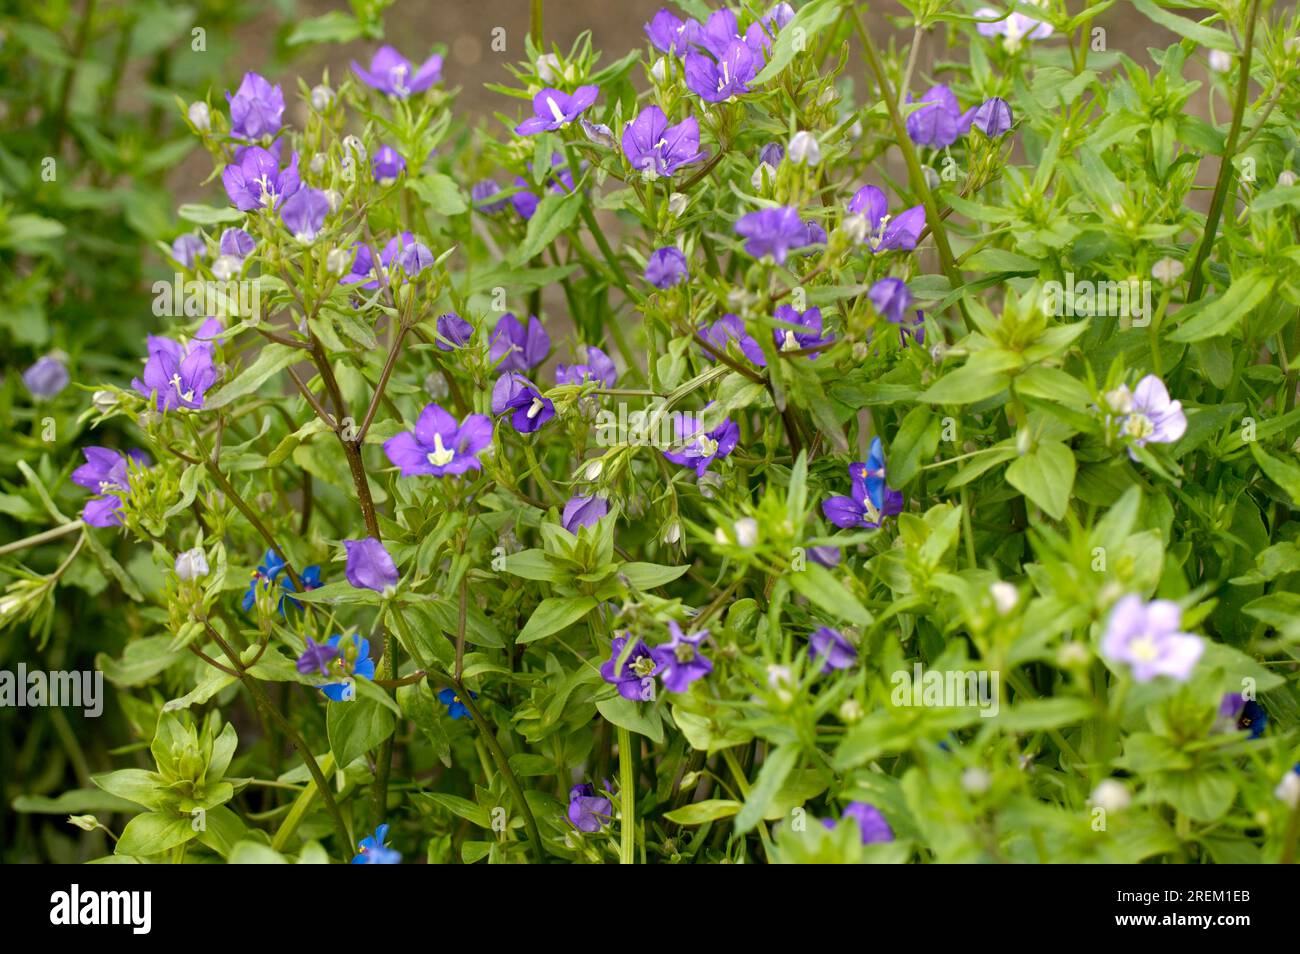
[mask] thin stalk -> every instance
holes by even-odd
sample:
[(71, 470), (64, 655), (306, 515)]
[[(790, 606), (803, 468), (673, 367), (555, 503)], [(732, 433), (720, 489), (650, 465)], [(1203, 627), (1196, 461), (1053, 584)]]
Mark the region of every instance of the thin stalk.
[(0, 556), (39, 545), (72, 533), (82, 528), (82, 523), (79, 519), (61, 526), (15, 541), (0, 546)]
[(635, 789), (634, 764), (631, 734), (629, 730), (619, 725), (618, 733), (621, 818), (620, 841), (620, 864), (635, 864)]

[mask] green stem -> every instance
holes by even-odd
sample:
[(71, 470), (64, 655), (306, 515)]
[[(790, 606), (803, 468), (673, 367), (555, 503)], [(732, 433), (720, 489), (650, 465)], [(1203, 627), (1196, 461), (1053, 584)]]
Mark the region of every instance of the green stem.
[(530, 7), (530, 36), (533, 44), (541, 53), (543, 40), (543, 0), (531, 0)]
[(1223, 209), (1231, 190), (1235, 171), (1232, 161), (1235, 155), (1248, 95), (1254, 36), (1260, 0), (1251, 0), (1239, 70), (1237, 94), (1229, 133), (1225, 145), (1214, 193), (1206, 219), (1205, 228), (1198, 246), (1187, 299), (1189, 303), (1198, 300), (1204, 288), (1203, 267), (1213, 247)]
[(620, 864), (635, 864), (635, 787), (633, 745), (630, 731), (619, 725), (618, 732), (620, 791), (621, 809)]
[(79, 519), (20, 540), (14, 541), (0, 546), (0, 556), (6, 554), (42, 544), (61, 537), (81, 529), (82, 523)]

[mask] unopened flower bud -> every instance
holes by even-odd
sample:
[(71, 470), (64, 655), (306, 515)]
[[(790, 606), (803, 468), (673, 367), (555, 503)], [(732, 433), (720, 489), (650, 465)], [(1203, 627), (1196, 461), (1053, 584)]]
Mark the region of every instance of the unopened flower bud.
[(112, 410), (117, 404), (117, 397), (115, 393), (107, 390), (94, 391), (92, 398), (92, 405), (101, 413), (106, 413)]
[(651, 75), (654, 81), (658, 84), (662, 84), (666, 82), (667, 78), (667, 65), (665, 57), (660, 56), (651, 67)]
[(326, 170), (327, 164), (327, 157), (322, 153), (314, 153), (311, 158), (308, 165), (309, 169), (314, 176), (322, 176)]
[(997, 581), (990, 585), (990, 590), (999, 615), (1006, 616), (1014, 610), (1019, 600), (1019, 592), (1015, 586), (1004, 581)]
[(447, 379), (443, 373), (436, 371), (431, 371), (426, 377), (424, 383), (425, 389), (430, 395), (436, 399), (441, 399), (446, 397), (449, 393), (449, 387)]
[(961, 786), (969, 794), (982, 794), (988, 791), (992, 783), (992, 778), (989, 772), (981, 767), (973, 766), (964, 770), (961, 776)]
[(1222, 50), (1214, 49), (1209, 52), (1208, 59), (1210, 69), (1218, 73), (1224, 73), (1228, 71), (1232, 68), (1232, 56), (1227, 52)]
[(190, 123), (200, 132), (205, 133), (209, 131), (211, 127), (210, 111), (207, 103), (203, 101), (196, 101), (189, 106), (187, 113)]
[(1112, 779), (1103, 779), (1094, 789), (1089, 799), (1091, 804), (1108, 812), (1119, 812), (1127, 808), (1131, 802), (1131, 795), (1126, 787), (1119, 781)]
[(593, 481), (597, 480), (603, 471), (604, 463), (603, 458), (597, 458), (588, 462), (584, 469), (584, 478), (589, 481)]
[(1152, 267), (1151, 273), (1154, 278), (1165, 285), (1169, 285), (1177, 281), (1184, 272), (1185, 268), (1182, 262), (1171, 257), (1164, 257), (1156, 262)]
[(548, 53), (538, 57), (535, 66), (539, 78), (545, 83), (554, 84), (559, 80), (562, 74), (562, 69), (560, 61), (557, 55)]
[(758, 524), (755, 518), (745, 516), (734, 523), (733, 528), (735, 539), (738, 545), (747, 548), (752, 548), (758, 541)]
[(685, 193), (675, 192), (669, 196), (668, 205), (669, 212), (673, 217), (678, 218), (685, 212), (688, 204), (688, 197)]
[(818, 165), (821, 161), (821, 152), (819, 143), (812, 133), (807, 131), (799, 131), (792, 136), (787, 149), (787, 157), (796, 164)]
[(765, 177), (769, 183), (775, 180), (776, 172), (775, 168), (765, 162), (760, 162), (756, 167), (751, 177), (750, 181), (753, 188), (757, 190), (762, 189)]
[(1279, 174), (1277, 183), (1280, 187), (1287, 188), (1295, 185), (1297, 181), (1297, 177), (1295, 173), (1289, 170), (1284, 170)]
[(347, 250), (338, 247), (330, 249), (326, 257), (326, 268), (331, 275), (340, 276), (345, 275), (352, 263), (353, 253)]
[(681, 534), (681, 528), (680, 523), (674, 521), (668, 524), (662, 537), (662, 542), (667, 545), (673, 545), (679, 541)]
[(231, 255), (219, 255), (212, 264), (212, 270), (214, 277), (221, 281), (228, 281), (240, 272), (242, 262), (238, 257)]
[(198, 547), (184, 551), (176, 556), (174, 566), (175, 572), (180, 579), (187, 582), (207, 576), (209, 572), (209, 567), (204, 550)]
[(312, 108), (318, 112), (323, 112), (330, 106), (334, 95), (332, 90), (326, 85), (321, 84), (312, 88), (310, 95), (310, 100)]

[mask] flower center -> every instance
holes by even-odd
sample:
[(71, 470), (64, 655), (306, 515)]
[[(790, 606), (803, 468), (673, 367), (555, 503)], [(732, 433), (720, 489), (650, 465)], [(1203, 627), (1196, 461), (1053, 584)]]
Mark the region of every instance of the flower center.
[(543, 401), (539, 396), (533, 399), (526, 416), (531, 420), (535, 418), (540, 413), (544, 406)]
[(707, 435), (702, 435), (697, 440), (697, 446), (699, 450), (699, 455), (703, 457), (712, 457), (716, 455), (718, 448), (718, 442)]
[(653, 674), (656, 665), (651, 657), (647, 656), (643, 656), (634, 660), (631, 665), (632, 672), (638, 677), (645, 677)]
[(787, 351), (794, 351), (800, 349), (800, 345), (794, 332), (788, 329), (784, 331), (785, 337), (782, 346), (782, 350)]
[(1141, 662), (1152, 662), (1159, 656), (1159, 650), (1154, 639), (1148, 635), (1143, 635), (1133, 640), (1130, 644), (1130, 651), (1134, 659)]
[(194, 391), (184, 389), (180, 374), (176, 373), (171, 377), (171, 382), (181, 400), (187, 403), (192, 403), (194, 399)]
[(566, 121), (566, 116), (561, 110), (556, 100), (552, 97), (547, 97), (547, 103), (554, 120), (558, 124), (564, 124)]
[(695, 647), (687, 643), (683, 642), (678, 645), (674, 648), (674, 655), (677, 661), (684, 664), (692, 662), (696, 654)]
[(1124, 430), (1128, 435), (1137, 440), (1142, 440), (1153, 434), (1155, 430), (1154, 424), (1145, 414), (1136, 412), (1131, 414), (1125, 419)]
[(390, 69), (389, 74), (390, 84), (395, 92), (403, 94), (407, 93), (408, 89), (405, 84), (406, 75), (408, 71), (408, 67), (404, 65), (397, 65)]
[(455, 456), (454, 450), (445, 447), (442, 440), (442, 435), (435, 433), (434, 438), (434, 450), (427, 454), (427, 459), (432, 465), (441, 467), (450, 464)]

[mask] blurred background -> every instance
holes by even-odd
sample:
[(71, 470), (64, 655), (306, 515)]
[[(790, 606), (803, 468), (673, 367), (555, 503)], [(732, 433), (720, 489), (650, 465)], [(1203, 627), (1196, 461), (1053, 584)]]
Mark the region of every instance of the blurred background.
[[(367, 62), (380, 41), (392, 43), (413, 61), (443, 51), (445, 84), (460, 89), (457, 115), (500, 136), (495, 110), (517, 116), (519, 103), (483, 86), (511, 81), (504, 65), (522, 59), (529, 18), (528, 0), (442, 0), (432, 3), (373, 0), (251, 3), (88, 0), (0, 1), (0, 428), (0, 589), (56, 574), (58, 581), (20, 614), (11, 613), (0, 595), (0, 670), (104, 668), (111, 681), (158, 700), (174, 697), (176, 687), (157, 683), (158, 671), (122, 655), (131, 635), (165, 633), (165, 616), (123, 596), (117, 577), (123, 564), (146, 590), (160, 584), (149, 553), (104, 532), (102, 551), (64, 565), (76, 535), (58, 535), (79, 513), (84, 495), (67, 480), (85, 444), (129, 446), (135, 441), (120, 425), (89, 432), (85, 415), (94, 381), (128, 381), (138, 370), (144, 335), (156, 329), (149, 286), (174, 272), (165, 254), (173, 238), (191, 228), (174, 214), (180, 201), (215, 201), (220, 185), (208, 181), (210, 162), (182, 121), (185, 104), (209, 96), (215, 107), (250, 69), (285, 87), (288, 124), (299, 124), (303, 107), (297, 85), (341, 76), (353, 58)], [(79, 710), (0, 708), (0, 861), (83, 861), (112, 851), (102, 834), (76, 831), (67, 816), (93, 812), (106, 822), (123, 805), (93, 789), (91, 774), (139, 762), (152, 732), (150, 709), (109, 686), (102, 717), (85, 720)], [(565, 51), (587, 29), (607, 63), (645, 44), (642, 25), (664, 4), (658, 0), (545, 0), (544, 37)], [(1165, 45), (1170, 39), (1122, 3), (1101, 16), (1109, 47), (1146, 62), (1145, 47)], [(898, 3), (877, 3), (866, 14), (876, 36), (907, 42), (910, 18)], [(924, 41), (914, 87), (927, 83), (929, 64), (949, 56), (941, 30)]]

